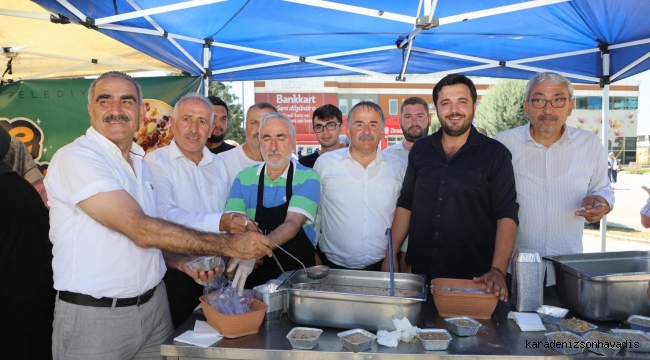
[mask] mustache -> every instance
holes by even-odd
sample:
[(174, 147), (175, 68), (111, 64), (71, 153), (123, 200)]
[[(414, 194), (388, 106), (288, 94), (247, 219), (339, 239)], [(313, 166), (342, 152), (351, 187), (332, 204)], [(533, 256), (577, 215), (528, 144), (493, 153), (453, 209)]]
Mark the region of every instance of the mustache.
[(369, 135), (362, 135), (358, 137), (358, 140), (367, 140), (374, 141), (375, 139), (376, 138), (372, 135), (368, 134)]
[(538, 120), (558, 120), (558, 117), (554, 115), (550, 114), (542, 114), (538, 116)]
[(421, 130), (422, 132), (423, 128), (421, 126), (417, 125), (413, 125), (406, 130), (408, 131), (412, 129), (416, 129), (416, 128)]
[(106, 115), (103, 119), (102, 118), (103, 122), (119, 121), (126, 122), (131, 121), (131, 119), (128, 115), (124, 114), (119, 115), (109, 114), (110, 115)]
[(461, 113), (457, 112), (452, 113), (448, 114), (445, 118), (456, 117), (465, 117), (465, 115)]

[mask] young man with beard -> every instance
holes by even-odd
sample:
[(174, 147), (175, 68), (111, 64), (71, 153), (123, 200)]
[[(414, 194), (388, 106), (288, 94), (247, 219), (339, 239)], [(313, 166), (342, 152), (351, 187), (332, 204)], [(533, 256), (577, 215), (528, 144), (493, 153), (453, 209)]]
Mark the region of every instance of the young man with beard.
[(206, 143), (208, 150), (214, 154), (218, 154), (235, 148), (235, 146), (229, 144), (224, 141), (227, 131), (229, 116), (229, 111), (228, 106), (221, 98), (214, 96), (207, 97), (212, 104), (214, 115), (213, 128), (211, 134)]
[[(404, 140), (392, 146), (385, 149), (383, 153), (391, 154), (399, 157), (406, 163), (408, 163), (408, 155), (415, 141), (428, 135), (429, 128), (431, 124), (431, 117), (428, 110), (428, 105), (426, 101), (419, 97), (411, 97), (404, 100), (401, 106), (400, 113), (400, 125), (404, 136)], [(405, 261), (408, 247), (408, 236), (400, 248), (399, 267), (399, 271), (404, 272), (410, 272), (410, 268)], [(388, 253), (382, 266), (382, 271), (389, 271)]]
[(313, 168), (315, 163), (319, 156), (327, 152), (340, 149), (339, 139), (342, 123), (342, 113), (335, 105), (327, 104), (316, 109), (313, 114), (312, 122), (314, 133), (321, 146), (321, 150), (300, 158), (299, 163), (307, 167)]
[(472, 279), (477, 283), (485, 283), (488, 290), (506, 302), (508, 297), (505, 275), (513, 249), (518, 220), (515, 185), (510, 152), (500, 143), (477, 132), (472, 123), (476, 107), (477, 93), (473, 82), (463, 75), (452, 74), (441, 79), (433, 89), (433, 98), (441, 127), (439, 131), (415, 143), (411, 149), (403, 185), (392, 224), (393, 238), (393, 258), (408, 233), (410, 242), (406, 260), (414, 272), (426, 274), (429, 279), (441, 277), (450, 278)]

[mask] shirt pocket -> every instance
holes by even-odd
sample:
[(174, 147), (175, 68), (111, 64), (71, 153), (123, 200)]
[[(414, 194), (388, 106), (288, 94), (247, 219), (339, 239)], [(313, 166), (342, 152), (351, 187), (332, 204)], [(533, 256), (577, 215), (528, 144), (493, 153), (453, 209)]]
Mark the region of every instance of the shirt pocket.
[(375, 198), (377, 206), (382, 209), (390, 211), (394, 211), (397, 203), (397, 200), (401, 191), (402, 183), (395, 181), (390, 182), (381, 182), (377, 183), (376, 192), (369, 195)]

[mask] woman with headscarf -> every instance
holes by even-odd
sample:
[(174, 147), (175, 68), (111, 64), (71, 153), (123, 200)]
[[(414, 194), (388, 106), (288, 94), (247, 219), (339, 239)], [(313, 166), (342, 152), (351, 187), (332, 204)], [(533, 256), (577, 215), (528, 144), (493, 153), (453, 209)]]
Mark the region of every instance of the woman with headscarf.
[[(12, 358), (24, 357), (28, 352), (32, 358), (42, 359), (51, 358), (51, 342), (55, 292), (53, 286), (52, 257), (52, 245), (49, 239), (49, 218), (48, 211), (36, 190), (28, 181), (14, 171), (10, 165), (0, 160), (0, 288), (0, 317), (6, 330), (2, 340), (6, 345), (3, 350), (3, 357)], [(10, 147), (11, 137), (5, 128), (0, 125), (0, 158), (3, 159)]]
[(26, 179), (38, 192), (47, 208), (47, 195), (44, 187), (43, 180), (44, 176), (39, 169), (32, 155), (26, 145), (19, 139), (15, 137), (11, 137), (10, 147), (4, 156), (0, 156), (0, 159), (10, 166), (19, 175)]

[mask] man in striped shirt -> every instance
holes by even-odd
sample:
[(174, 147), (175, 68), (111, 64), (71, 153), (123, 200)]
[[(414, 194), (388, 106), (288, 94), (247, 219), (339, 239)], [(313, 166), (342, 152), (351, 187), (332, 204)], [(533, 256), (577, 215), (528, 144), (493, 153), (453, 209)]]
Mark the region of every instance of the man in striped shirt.
[[(514, 247), (521, 252), (538, 252), (540, 256), (579, 253), (583, 253), (582, 242), (584, 221), (597, 222), (614, 207), (614, 195), (607, 173), (607, 154), (599, 138), (590, 132), (567, 126), (566, 121), (574, 106), (573, 87), (565, 77), (555, 73), (538, 73), (528, 82), (523, 107), (531, 123), (498, 134), (495, 139), (506, 145), (512, 154), (512, 163), (514, 169), (520, 222)], [(546, 263), (547, 275), (546, 282), (547, 286), (555, 285), (555, 275), (553, 266)]]
[[(246, 168), (237, 175), (231, 189), (230, 197), (225, 208), (225, 212), (234, 212), (243, 214), (257, 223), (261, 231), (277, 245), (281, 246), (308, 267), (315, 265), (315, 232), (313, 224), (320, 199), (320, 179), (317, 172), (300, 164), (291, 161), (292, 151), (295, 147), (295, 129), (292, 122), (285, 115), (275, 112), (264, 114), (260, 122), (259, 137), (260, 147), (264, 163)], [(251, 288), (277, 277), (282, 273), (273, 261), (265, 261), (253, 271), (254, 259), (250, 261), (235, 259), (226, 271), (230, 272), (237, 266), (233, 285), (243, 290), (244, 282)], [(285, 270), (301, 269), (301, 265), (283, 252), (275, 250), (275, 255)]]

